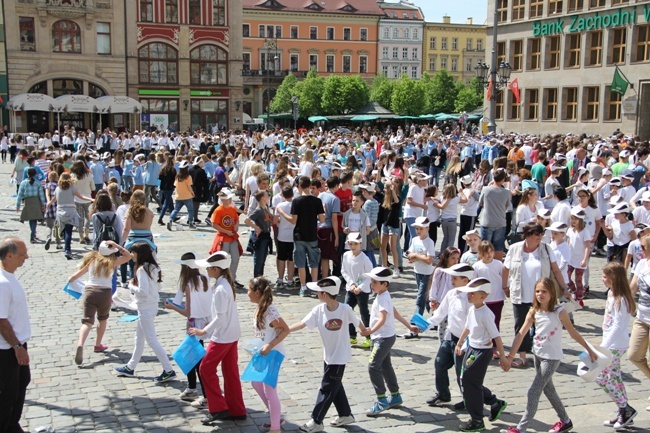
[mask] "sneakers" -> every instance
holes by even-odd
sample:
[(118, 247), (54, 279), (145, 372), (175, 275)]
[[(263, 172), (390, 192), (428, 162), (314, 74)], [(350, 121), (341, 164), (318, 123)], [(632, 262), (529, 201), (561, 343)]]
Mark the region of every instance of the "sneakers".
[(224, 410), (226, 411), (216, 412), (209, 412), (199, 421), (204, 425), (209, 425), (216, 421), (224, 420), (228, 419), (230, 415), (228, 410)]
[(350, 416), (336, 416), (330, 423), (331, 426), (335, 427), (339, 427), (354, 423), (355, 419), (353, 415), (348, 415)]
[(192, 401), (196, 400), (199, 396), (199, 394), (196, 389), (192, 389), (186, 388), (179, 396), (180, 399), (184, 401)]
[(502, 429), (501, 428), (500, 433), (521, 433), (521, 431), (516, 427), (511, 426), (506, 429)]
[(362, 342), (358, 344), (359, 349), (360, 348), (367, 349), (371, 347), (372, 346), (372, 342), (370, 338), (364, 338)]
[(386, 410), (390, 407), (389, 403), (386, 397), (382, 397), (377, 399), (371, 408), (370, 408), (366, 411), (366, 415), (370, 417), (376, 417), (382, 412)]
[(358, 341), (356, 337), (351, 337), (350, 340), (350, 344), (353, 345), (357, 345)]
[(51, 238), (48, 238), (44, 246), (44, 248), (47, 252), (50, 248), (51, 242)]
[(559, 433), (568, 432), (574, 427), (570, 419), (567, 423), (561, 420), (557, 422), (553, 425), (553, 427), (547, 432), (552, 433)]
[(628, 405), (625, 407), (627, 408), (619, 409), (619, 415), (617, 420), (613, 427), (616, 430), (622, 429), (633, 423), (633, 418), (637, 415), (637, 411)]
[(307, 423), (300, 427), (299, 430), (305, 432), (310, 433), (315, 432), (319, 432), (323, 431), (324, 427), (323, 424), (316, 423), (313, 419), (310, 419)]
[(399, 407), (403, 404), (403, 400), (401, 396), (401, 394), (397, 393), (399, 394), (391, 395), (391, 399), (389, 401), (389, 407), (387, 408), (392, 408)]
[(400, 277), (400, 273), (399, 269), (395, 268), (393, 271), (393, 275), (391, 275), (395, 278), (399, 278)]
[[(264, 428), (269, 429), (272, 427), (271, 422), (267, 422), (263, 424), (263, 426)], [(283, 418), (281, 418), (280, 421), (280, 426), (283, 426), (286, 422), (287, 421)]]
[(465, 411), (466, 409), (464, 401), (459, 401), (461, 402), (456, 403), (453, 405), (453, 409), (456, 411)]
[(105, 352), (108, 348), (109, 347), (105, 344), (101, 344), (99, 345), (95, 345), (94, 348), (94, 352), (97, 353)]
[(208, 407), (208, 402), (206, 398), (204, 397), (200, 397), (199, 399), (192, 402), (191, 405), (193, 407), (200, 409), (207, 409)]
[(435, 393), (432, 398), (431, 398), (425, 402), (430, 406), (434, 406), (438, 405), (442, 403), (448, 403), (452, 400), (449, 398), (442, 398), (439, 393)]
[(81, 365), (83, 362), (83, 348), (82, 346), (78, 346), (76, 350), (75, 356), (74, 360), (76, 365)]
[(419, 338), (419, 336), (417, 333), (409, 332), (404, 334), (401, 336), (405, 339), (408, 339)]
[(285, 285), (283, 280), (279, 278), (276, 281), (275, 285), (275, 289), (280, 289), (284, 287)]
[(310, 295), (308, 290), (306, 286), (302, 286), (304, 287), (301, 287), (299, 293), (301, 297), (309, 297)]
[(502, 413), (507, 407), (507, 402), (502, 400), (497, 400), (496, 404), (491, 405), (489, 421), (492, 422), (498, 420)]
[(459, 426), (459, 430), (463, 432), (478, 432), (483, 431), (485, 430), (485, 426), (483, 421), (482, 420), (478, 421), (473, 419), (465, 423), (463, 423)]
[(172, 231), (172, 222), (171, 220), (167, 222), (166, 227), (168, 231)]
[(118, 373), (117, 376), (120, 377), (134, 377), (134, 370), (131, 369), (126, 365), (122, 367), (116, 367), (115, 366), (114, 371)]
[(206, 225), (211, 226), (212, 226), (212, 222), (210, 218), (206, 218), (204, 221)]
[(173, 380), (176, 378), (176, 373), (172, 370), (170, 371), (163, 371), (163, 373), (155, 378), (155, 382), (159, 383), (163, 383), (168, 381)]

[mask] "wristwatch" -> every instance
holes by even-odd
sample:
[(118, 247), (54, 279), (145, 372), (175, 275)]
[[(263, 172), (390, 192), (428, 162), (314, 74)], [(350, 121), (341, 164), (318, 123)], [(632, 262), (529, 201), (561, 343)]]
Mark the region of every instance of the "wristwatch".
[(12, 349), (16, 350), (20, 349), (22, 346), (23, 348), (22, 344), (18, 343), (12, 347), (14, 348)]

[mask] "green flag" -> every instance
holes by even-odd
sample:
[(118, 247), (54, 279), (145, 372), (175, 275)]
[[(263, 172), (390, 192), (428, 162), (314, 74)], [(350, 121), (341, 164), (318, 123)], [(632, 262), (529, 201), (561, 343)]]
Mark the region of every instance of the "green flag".
[(616, 67), (613, 79), (610, 90), (613, 93), (619, 93), (622, 97), (626, 93), (629, 83), (620, 71), (618, 67)]

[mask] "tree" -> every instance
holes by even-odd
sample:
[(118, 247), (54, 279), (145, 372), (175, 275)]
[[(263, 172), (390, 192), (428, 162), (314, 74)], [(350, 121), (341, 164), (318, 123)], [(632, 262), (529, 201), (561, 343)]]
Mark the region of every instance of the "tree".
[(275, 96), (272, 100), (270, 106), (271, 112), (276, 113), (292, 111), (292, 97), (297, 95), (296, 90), (296, 85), (298, 84), (298, 80), (295, 75), (290, 73), (286, 76), (276, 92)]
[(439, 71), (429, 80), (425, 80), (425, 110), (427, 114), (435, 114), (443, 112), (448, 113), (453, 112), (455, 107), (455, 102), (457, 94), (457, 89), (455, 85), (453, 76), (443, 69)]
[(407, 75), (403, 74), (401, 78), (395, 82), (391, 100), (391, 109), (395, 114), (404, 115), (416, 116), (422, 114), (424, 106), (424, 97), (421, 83), (408, 77)]
[(346, 76), (330, 75), (325, 81), (321, 104), (322, 104), (323, 114), (342, 114), (350, 112), (360, 108), (368, 102), (368, 88), (365, 82), (359, 75), (351, 76)]
[(464, 85), (459, 89), (455, 104), (455, 111), (459, 113), (465, 111), (470, 112), (483, 106), (483, 87), (477, 78), (473, 78), (469, 85)]
[(394, 82), (387, 79), (384, 75), (379, 75), (374, 78), (370, 90), (370, 101), (377, 102), (382, 106), (386, 108), (390, 108), (392, 101), (392, 95), (394, 87)]
[(314, 70), (310, 70), (305, 79), (298, 87), (299, 91), (299, 108), (301, 117), (306, 117), (323, 114), (321, 103), (325, 80), (317, 74)]

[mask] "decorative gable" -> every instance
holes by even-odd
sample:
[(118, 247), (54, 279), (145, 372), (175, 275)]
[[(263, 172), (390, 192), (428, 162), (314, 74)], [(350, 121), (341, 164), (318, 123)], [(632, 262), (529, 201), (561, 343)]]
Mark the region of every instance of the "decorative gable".
[(346, 5), (340, 8), (339, 9), (339, 10), (347, 12), (355, 12), (358, 10), (349, 4), (346, 4)]
[(317, 11), (320, 11), (324, 9), (323, 7), (316, 3), (311, 3), (310, 5), (306, 6), (306, 9)]
[(271, 9), (281, 9), (285, 8), (285, 6), (277, 1), (278, 0), (267, 0), (262, 3), (258, 6), (263, 7)]

